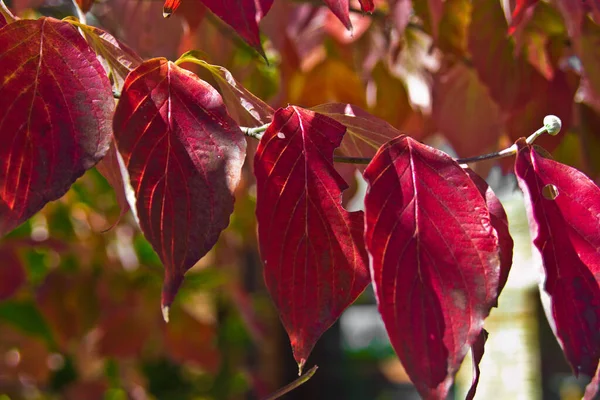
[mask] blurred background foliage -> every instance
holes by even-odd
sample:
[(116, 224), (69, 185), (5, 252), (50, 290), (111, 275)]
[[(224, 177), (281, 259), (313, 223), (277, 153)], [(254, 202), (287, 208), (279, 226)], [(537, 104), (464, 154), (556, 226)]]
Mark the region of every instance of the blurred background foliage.
[[(541, 126), (543, 115), (558, 114), (563, 120), (562, 136), (538, 141), (560, 161), (575, 166), (597, 180), (600, 175), (600, 101), (595, 91), (600, 29), (587, 15), (578, 34), (558, 3), (541, 1), (514, 22), (512, 37), (507, 34), (515, 1), (498, 1), (444, 0), (441, 10), (429, 8), (435, 1), (380, 0), (373, 15), (362, 15), (357, 1), (351, 1), (353, 30), (349, 33), (320, 0), (277, 0), (260, 26), (268, 63), (196, 0), (185, 1), (170, 19), (163, 19), (161, 0), (100, 0), (88, 3), (87, 22), (112, 32), (144, 58), (161, 56), (174, 60), (186, 50), (199, 49), (210, 63), (224, 66), (249, 90), (275, 107), (289, 103), (309, 107), (332, 101), (358, 105), (418, 139), (459, 156), (471, 156), (500, 149)], [(95, 169), (88, 171), (67, 193), (0, 241), (0, 399), (260, 399), (294, 378), (296, 371), (287, 340), (265, 290), (256, 242), (255, 189), (251, 164), (247, 164), (237, 193), (235, 213), (216, 247), (189, 272), (171, 312), (171, 323), (163, 324), (159, 304), (163, 270), (159, 260), (129, 214), (122, 215), (111, 187)], [(308, 365), (319, 364), (319, 372), (308, 384), (289, 395), (289, 399), (391, 399), (418, 398), (389, 345), (369, 289), (317, 345)], [(530, 369), (533, 393), (517, 398), (577, 398), (583, 383), (573, 380), (535, 298), (535, 280), (526, 272), (500, 297), (506, 304), (516, 292), (527, 305), (521, 315), (527, 338), (528, 353)], [(58, 0), (15, 0), (6, 2), (21, 17), (53, 16), (60, 18), (74, 14), (71, 2)], [(511, 162), (486, 163), (473, 166), (499, 190), (510, 205), (515, 184), (509, 174)], [(347, 202), (362, 189), (353, 167), (337, 166), (352, 187), (344, 197)], [(527, 235), (523, 212), (515, 205), (513, 233), (519, 243), (519, 233)], [(520, 85), (526, 86), (525, 100), (516, 105), (506, 99), (511, 89)], [(184, 65), (214, 84), (211, 77), (193, 65)], [(249, 160), (257, 143), (249, 141)], [(583, 59), (579, 47), (591, 49)], [(521, 263), (531, 268), (525, 255)]]

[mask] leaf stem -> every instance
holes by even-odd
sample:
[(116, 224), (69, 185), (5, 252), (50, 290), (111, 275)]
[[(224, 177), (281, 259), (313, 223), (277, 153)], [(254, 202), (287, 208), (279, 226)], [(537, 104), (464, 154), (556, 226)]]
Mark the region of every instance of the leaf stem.
[(8, 8), (4, 2), (3, 0), (0, 0), (0, 14), (3, 15), (7, 23), (11, 23), (16, 21), (17, 19)]
[(317, 372), (318, 366), (314, 365), (311, 369), (294, 381), (278, 390), (263, 400), (274, 400), (279, 398), (286, 394), (295, 389), (306, 382)]
[(247, 136), (260, 140), (262, 138), (263, 134), (267, 129), (270, 125), (270, 123), (264, 125), (256, 127), (240, 127), (241, 131)]

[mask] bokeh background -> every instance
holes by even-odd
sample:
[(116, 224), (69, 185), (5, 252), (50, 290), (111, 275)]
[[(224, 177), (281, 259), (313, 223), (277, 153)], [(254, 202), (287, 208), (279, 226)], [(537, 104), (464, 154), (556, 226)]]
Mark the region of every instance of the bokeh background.
[[(559, 114), (565, 126), (559, 138), (539, 140), (560, 161), (578, 167), (596, 180), (600, 169), (600, 113), (594, 89), (594, 60), (582, 62), (570, 22), (558, 3), (542, 1), (514, 22), (515, 33), (507, 35), (516, 2), (489, 0), (489, 20), (480, 20), (471, 0), (445, 0), (441, 14), (432, 15), (428, 0), (380, 0), (373, 15), (362, 15), (358, 2), (351, 2), (354, 31), (349, 33), (321, 1), (278, 0), (260, 26), (268, 63), (196, 0), (184, 0), (179, 12), (164, 20), (160, 0), (97, 0), (86, 15), (87, 22), (106, 29), (145, 58), (162, 56), (174, 60), (190, 48), (202, 51), (209, 62), (227, 67), (247, 89), (275, 107), (290, 103), (310, 107), (332, 101), (358, 105), (414, 137), (456, 156), (472, 156), (500, 149), (541, 126), (544, 114)], [(256, 241), (255, 188), (251, 165), (246, 164), (231, 222), (214, 249), (190, 271), (172, 309), (170, 324), (163, 323), (159, 304), (163, 270), (159, 260), (129, 214), (122, 215), (113, 190), (96, 169), (89, 170), (61, 200), (50, 203), (39, 213), (0, 241), (0, 400), (33, 399), (166, 399), (260, 399), (296, 378), (297, 371), (287, 339), (265, 289)], [(485, 326), (490, 333), (481, 367), (482, 373), (477, 399), (580, 399), (586, 380), (574, 378), (547, 323), (539, 301), (537, 265), (532, 258), (525, 211), (509, 162), (478, 163), (473, 168), (487, 179), (506, 207), (515, 244), (514, 263), (509, 282)], [(284, 398), (289, 399), (393, 400), (419, 398), (391, 348), (369, 287), (317, 344), (307, 364), (321, 367), (310, 381)], [(508, 59), (531, 66), (537, 80), (523, 109), (509, 110), (498, 99), (472, 56), (482, 52), (476, 39), (480, 33), (484, 39), (491, 35), (511, 49)], [(72, 2), (60, 0), (15, 0), (6, 2), (21, 18), (74, 15)], [(354, 166), (337, 165), (352, 187), (343, 196), (348, 209), (360, 209), (364, 185)], [(468, 356), (454, 387), (453, 396), (462, 399), (470, 384), (471, 370)], [(600, 30), (591, 16), (585, 15), (585, 39), (593, 44), (600, 40)], [(506, 62), (504, 55), (489, 51), (489, 64)], [(500, 70), (497, 85), (509, 84)], [(249, 139), (249, 161), (257, 143)], [(186, 64), (210, 83), (212, 78)]]

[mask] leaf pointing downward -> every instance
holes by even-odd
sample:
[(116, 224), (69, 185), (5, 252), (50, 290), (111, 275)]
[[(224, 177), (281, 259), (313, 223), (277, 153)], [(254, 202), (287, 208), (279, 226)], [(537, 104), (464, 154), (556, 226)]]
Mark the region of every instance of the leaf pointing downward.
[(531, 234), (534, 244), (541, 254), (545, 276), (544, 289), (550, 300), (546, 313), (566, 356), (576, 375), (583, 373), (590, 377), (595, 375), (600, 356), (600, 257), (598, 253), (600, 246), (600, 189), (584, 174), (573, 168), (543, 157), (522, 140), (517, 141), (519, 149), (515, 169), (521, 189), (524, 193)]
[(294, 356), (301, 369), (318, 339), (336, 320), (347, 306), (353, 302), (368, 284), (367, 255), (364, 246), (362, 212), (347, 212), (341, 205), (341, 192), (348, 187), (333, 166), (333, 150), (339, 146), (345, 131), (344, 127), (332, 119), (301, 108), (291, 106), (276, 112), (272, 123), (262, 138), (255, 157), (255, 171), (257, 182), (257, 208), (258, 232), (266, 285), (277, 308), (284, 326), (290, 338)]
[(162, 298), (163, 310), (170, 305), (183, 279), (184, 273), (214, 246), (220, 233), (228, 224), (234, 201), (233, 192), (239, 180), (246, 149), (245, 137), (227, 113), (220, 96), (213, 88), (190, 72), (182, 69), (165, 59), (160, 58), (146, 61), (128, 76), (115, 114), (114, 134), (138, 202), (131, 207), (136, 209), (144, 234), (160, 257), (166, 269)]
[(484, 197), (463, 169), (446, 154), (422, 144), (407, 136), (401, 136), (383, 145), (363, 174), (369, 185), (365, 200), (366, 233), (364, 238), (371, 257), (371, 273), (380, 311), (393, 346), (414, 384), (424, 398), (445, 399), (454, 376), (468, 349), (476, 340), (482, 330), (483, 320), (497, 300), (500, 273), (498, 241)]

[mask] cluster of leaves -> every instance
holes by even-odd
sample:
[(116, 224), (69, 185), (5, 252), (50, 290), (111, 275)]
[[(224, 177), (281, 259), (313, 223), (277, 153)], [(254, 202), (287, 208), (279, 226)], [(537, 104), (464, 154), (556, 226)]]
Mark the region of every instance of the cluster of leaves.
[[(460, 155), (469, 155), (514, 141), (516, 177), (525, 197), (534, 246), (539, 250), (548, 317), (575, 373), (596, 377), (600, 355), (600, 283), (599, 258), (600, 188), (582, 172), (554, 160), (520, 136), (534, 130), (547, 112), (559, 115), (567, 132), (573, 127), (573, 110), (580, 111), (579, 130), (589, 125), (600, 102), (594, 46), (599, 36), (597, 2), (559, 1), (556, 8), (544, 1), (518, 1), (509, 24), (498, 0), (360, 1), (361, 10), (374, 13), (353, 23), (348, 0), (324, 1), (346, 29), (355, 28), (351, 38), (329, 26), (329, 34), (342, 43), (363, 43), (354, 45), (377, 82), (376, 106), (370, 106), (362, 94), (350, 93), (354, 103), (323, 103), (347, 99), (339, 93), (354, 91), (354, 75), (346, 82), (321, 83), (307, 72), (290, 78), (306, 82), (299, 94), (288, 88), (292, 105), (275, 110), (240, 84), (226, 68), (205, 62), (197, 51), (187, 52), (174, 63), (165, 58), (144, 58), (108, 32), (73, 18), (15, 19), (4, 6), (0, 19), (0, 205), (0, 235), (8, 234), (52, 201), (60, 198), (85, 171), (95, 166), (114, 187), (123, 215), (130, 209), (165, 268), (161, 302), (165, 320), (186, 273), (215, 246), (222, 231), (228, 226), (248, 149), (245, 136), (260, 139), (252, 165), (256, 181), (256, 216), (265, 283), (291, 341), (294, 356), (301, 371), (315, 343), (371, 282), (374, 286), (380, 311), (394, 348), (419, 392), (426, 398), (445, 398), (469, 347), (476, 362), (482, 357), (486, 334), (483, 324), (506, 282), (511, 265), (513, 244), (502, 205), (481, 177), (452, 157), (419, 141), (435, 124)], [(187, 28), (196, 29), (202, 4), (231, 27), (251, 46), (268, 59), (257, 25), (275, 6), (273, 0), (201, 1), (187, 3)], [(308, 4), (308, 14), (296, 13), (295, 39), (288, 28), (272, 45), (280, 51), (282, 76), (293, 74), (283, 60), (310, 53), (323, 44), (309, 35), (322, 8)], [(410, 92), (390, 73), (390, 65), (402, 65), (407, 76), (423, 78), (425, 64), (432, 59), (440, 64), (433, 77), (430, 117), (410, 104)], [(342, 193), (358, 168), (368, 185), (363, 211), (348, 212), (342, 205)], [(342, 61), (324, 61), (312, 70), (325, 77), (348, 73)], [(25, 275), (10, 273), (15, 282), (2, 281), (2, 298), (9, 298)], [(417, 22), (414, 41), (398, 42), (398, 35)], [(337, 169), (333, 161), (368, 162), (366, 169), (353, 165)], [(176, 13), (181, 1), (166, 0), (164, 14)], [(597, 376), (585, 396), (591, 398), (596, 392)], [(547, 148), (553, 149), (559, 142), (546, 139)], [(578, 89), (583, 102), (573, 103)], [(85, 12), (91, 3), (78, 2)], [(476, 377), (468, 398), (475, 395)], [(389, 109), (386, 96), (395, 96)]]

